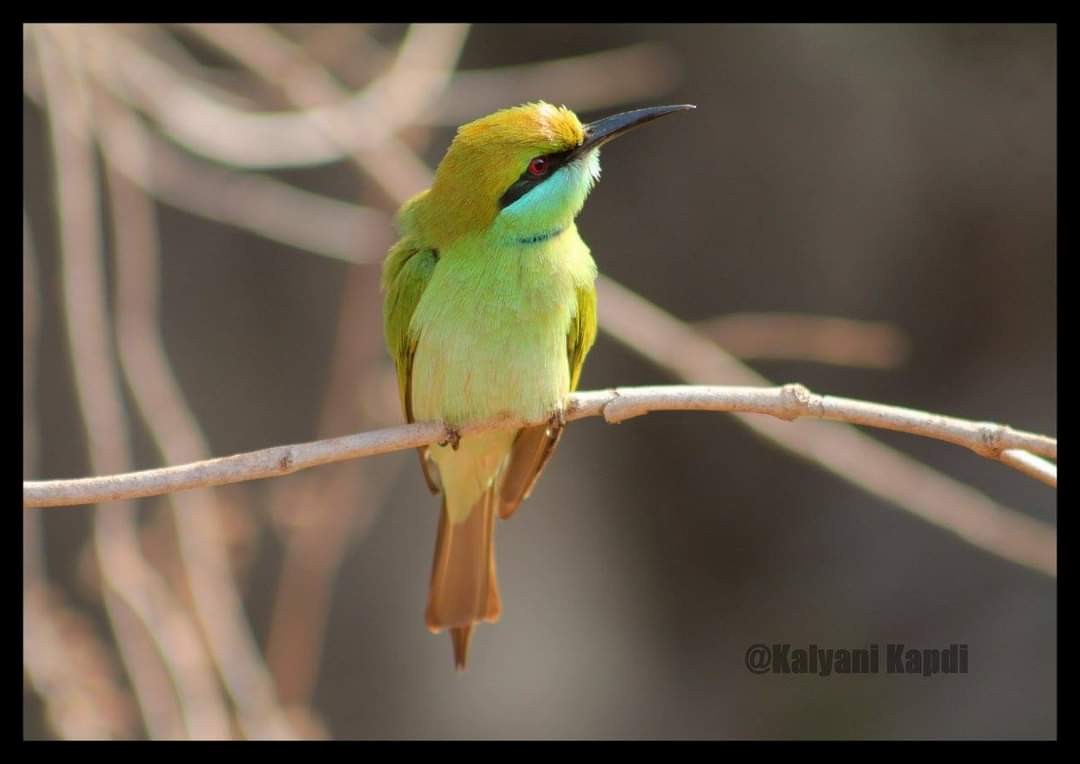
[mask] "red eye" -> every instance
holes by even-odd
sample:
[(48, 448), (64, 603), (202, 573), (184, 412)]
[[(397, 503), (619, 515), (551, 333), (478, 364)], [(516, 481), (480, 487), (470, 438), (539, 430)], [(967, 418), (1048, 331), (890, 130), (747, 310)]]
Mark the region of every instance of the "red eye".
[(534, 176), (543, 176), (548, 172), (549, 166), (549, 161), (544, 157), (536, 157), (529, 162), (528, 169), (529, 173)]

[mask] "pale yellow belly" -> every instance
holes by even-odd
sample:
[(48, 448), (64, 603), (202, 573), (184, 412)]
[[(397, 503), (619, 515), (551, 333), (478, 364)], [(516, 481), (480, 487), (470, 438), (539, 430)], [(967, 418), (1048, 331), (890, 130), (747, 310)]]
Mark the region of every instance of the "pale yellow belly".
[[(413, 412), (417, 420), (442, 420), (454, 425), (506, 415), (534, 419), (550, 415), (563, 401), (569, 390), (569, 372), (565, 338), (569, 320), (560, 328), (554, 320), (499, 318), (480, 312), (488, 321), (462, 316), (453, 329), (428, 331), (419, 341), (413, 365)], [(496, 320), (514, 323), (513, 327), (492, 325)]]
[[(595, 265), (574, 229), (564, 240), (522, 251), (467, 251), (445, 254), (435, 270), (414, 313), (410, 333), (418, 338), (412, 369), (412, 409), (415, 420), (442, 421), (455, 425), (507, 416), (534, 421), (544, 420), (565, 404), (570, 384), (567, 336), (577, 309), (577, 290), (595, 279)], [(505, 463), (516, 434), (510, 430), (463, 438), (458, 450), (435, 446), (429, 452), (437, 464), (452, 521), (463, 521)]]

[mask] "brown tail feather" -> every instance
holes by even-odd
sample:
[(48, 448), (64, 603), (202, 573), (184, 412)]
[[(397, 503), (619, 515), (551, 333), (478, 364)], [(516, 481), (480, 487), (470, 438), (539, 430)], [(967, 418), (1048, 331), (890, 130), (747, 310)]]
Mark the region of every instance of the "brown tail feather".
[(522, 429), (516, 436), (509, 460), (501, 479), (499, 515), (501, 519), (508, 519), (529, 494), (546, 465), (553, 455), (561, 437), (564, 427), (559, 422)]
[(466, 666), (468, 648), (471, 637), (473, 627), (471, 625), (463, 627), (454, 627), (450, 629), (454, 653), (455, 667), (458, 670), (464, 670)]
[(496, 577), (493, 534), (496, 503), (493, 486), (476, 502), (465, 521), (456, 524), (450, 521), (444, 497), (441, 512), (426, 613), (426, 626), (435, 633), (450, 628), (454, 647), (455, 664), (458, 669), (464, 669), (472, 625), (478, 622), (495, 622), (500, 615), (501, 606)]

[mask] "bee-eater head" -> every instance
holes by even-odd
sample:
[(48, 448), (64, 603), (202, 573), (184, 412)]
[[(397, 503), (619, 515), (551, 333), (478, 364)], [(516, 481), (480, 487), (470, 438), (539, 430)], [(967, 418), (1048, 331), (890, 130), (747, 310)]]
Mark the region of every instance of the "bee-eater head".
[(510, 239), (526, 241), (549, 236), (571, 224), (600, 175), (599, 148), (604, 143), (647, 121), (693, 106), (657, 107), (622, 113), (583, 125), (573, 112), (541, 101), (504, 109), (460, 127), (438, 169), (424, 205), (421, 224), (441, 246), (464, 235), (494, 231)]

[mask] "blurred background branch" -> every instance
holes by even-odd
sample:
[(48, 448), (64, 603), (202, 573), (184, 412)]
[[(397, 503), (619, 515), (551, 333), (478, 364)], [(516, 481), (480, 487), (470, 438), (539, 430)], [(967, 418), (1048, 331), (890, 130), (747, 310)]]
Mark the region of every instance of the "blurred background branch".
[[(89, 461), (94, 470), (130, 469), (132, 461), (107, 312), (95, 159), (92, 152), (89, 101), (78, 64), (81, 41), (72, 28), (62, 27), (35, 34), (53, 148), (66, 328), (72, 367), (78, 370), (76, 392), (88, 445)], [(194, 626), (157, 571), (145, 560), (139, 545), (133, 509), (129, 503), (107, 503), (96, 508), (92, 538), (104, 594), (104, 603), (148, 733), (152, 737), (221, 737), (228, 734), (228, 720)]]
[[(600, 287), (601, 326), (631, 353), (600, 342), (585, 377), (625, 385), (655, 367), (689, 384), (769, 385), (742, 361), (769, 364), (818, 388), (1051, 429), (1057, 402), (1039, 386), (1054, 377), (1055, 336), (1038, 321), (1054, 292), (1040, 293), (1047, 253), (1045, 198), (1046, 101), (1056, 48), (1038, 28), (896, 27), (506, 27), (291, 25), (28, 25), (24, 34), (24, 388), (24, 478), (107, 473), (397, 425), (396, 385), (382, 349), (376, 267), (391, 242), (396, 206), (425, 186), (454, 126), (503, 106), (544, 97), (585, 113), (671, 98), (704, 104), (699, 132), (668, 136), (668, 157), (698, 152), (692, 161), (612, 152), (588, 225), (602, 271), (647, 286), (688, 323), (606, 277)], [(134, 514), (131, 502), (99, 506), (89, 527), (68, 513), (24, 513), (24, 663), (29, 691), (44, 709), (25, 734), (64, 737), (245, 737), (567, 735), (849, 735), (823, 719), (803, 728), (756, 685), (695, 686), (724, 647), (692, 634), (797, 634), (797, 580), (848, 589), (865, 614), (894, 580), (889, 636), (903, 637), (907, 624), (950, 622), (913, 597), (948, 577), (954, 603), (987, 602), (959, 623), (989, 645), (1009, 634), (989, 613), (1028, 614), (1042, 648), (1055, 590), (864, 509), (891, 504), (990, 553), (1053, 575), (1056, 534), (1040, 515), (1048, 501), (949, 454), (896, 443), (905, 453), (846, 426), (735, 415), (759, 436), (842, 480), (829, 484), (734, 437), (670, 417), (639, 424), (615, 445), (582, 427), (532, 500), (539, 507), (577, 506), (575, 513), (531, 512), (533, 547), (573, 550), (548, 577), (533, 575), (505, 544), (501, 560), (520, 587), (592, 585), (606, 606), (579, 603), (577, 619), (594, 640), (562, 649), (557, 669), (543, 659), (559, 632), (527, 618), (550, 595), (532, 588), (499, 628), (518, 634), (500, 645), (535, 656), (523, 663), (491, 656), (501, 680), (468, 704), (456, 686), (395, 656), (416, 653), (426, 551), (434, 515), (408, 511), (427, 500), (408, 459), (336, 465), (264, 484), (177, 494)], [(1003, 683), (1028, 675), (1041, 700), (1007, 716), (989, 695), (965, 730), (1046, 730), (1042, 668), (1013, 669)], [(905, 709), (933, 708), (921, 699), (900, 706), (874, 705), (878, 718), (849, 733), (933, 737), (936, 727)], [(715, 513), (692, 476), (696, 454), (709, 466), (721, 450), (732, 469), (723, 494), (731, 521)], [(733, 691), (753, 717), (688, 710), (669, 720), (655, 709)], [(805, 266), (775, 258), (792, 287), (751, 272), (752, 250), (780, 252), (798, 240)], [(1008, 322), (963, 323), (983, 294), (1019, 300)], [(620, 686), (599, 683), (593, 643), (649, 672), (610, 668)], [(576, 698), (543, 714), (521, 707), (523, 685)], [(1057, 467), (1030, 454), (1005, 450), (1000, 460), (1046, 482)], [(728, 606), (663, 611), (692, 592), (712, 599), (728, 587)], [(760, 584), (783, 619), (771, 625), (745, 603)], [(604, 523), (603, 571), (579, 542)], [(638, 716), (613, 710), (633, 693), (657, 699)], [(829, 689), (837, 706), (871, 713), (855, 692)], [(786, 576), (751, 574), (770, 554), (780, 554)], [(916, 572), (887, 550), (917, 547), (924, 559)], [(800, 543), (831, 550), (829, 563), (799, 559)], [(840, 571), (867, 554), (857, 593)], [(925, 291), (953, 277), (956, 285), (943, 301)], [(813, 520), (785, 513), (791, 505), (820, 508)], [(662, 638), (643, 623), (681, 624)], [(1001, 190), (980, 173), (1002, 166)], [(650, 474), (660, 496), (628, 476)], [(189, 278), (206, 258), (214, 278)], [(263, 364), (286, 347), (280, 372)], [(651, 269), (661, 251), (670, 280)], [(633, 578), (640, 569), (657, 570), (657, 582)], [(694, 564), (697, 539), (714, 539)]]

